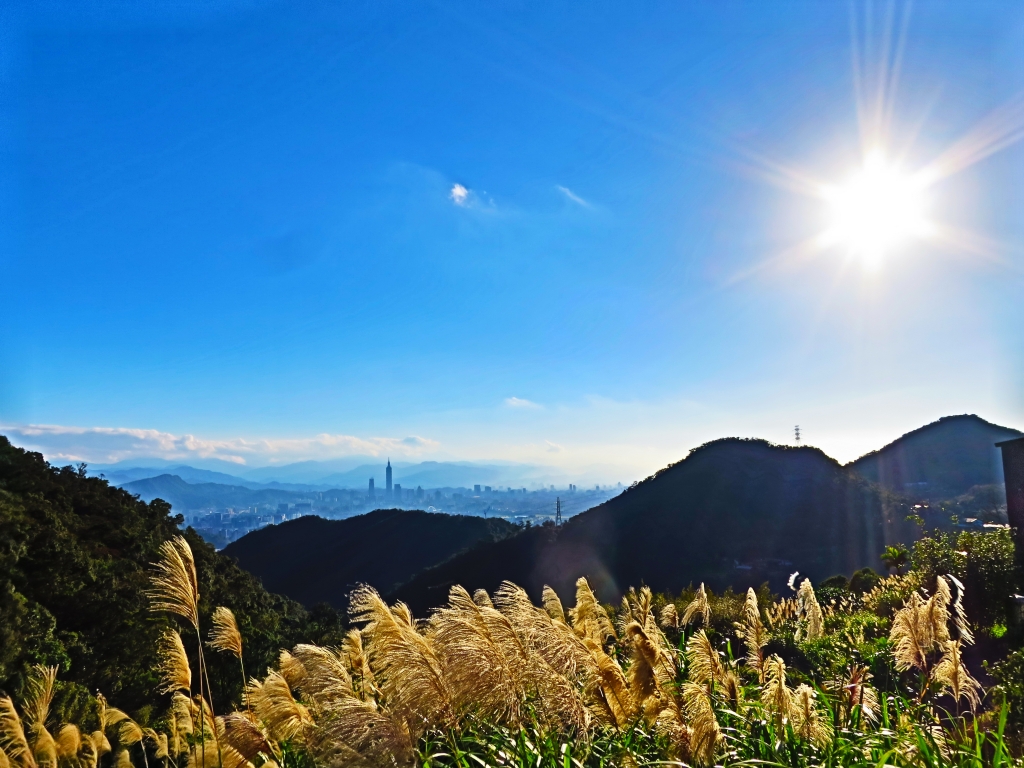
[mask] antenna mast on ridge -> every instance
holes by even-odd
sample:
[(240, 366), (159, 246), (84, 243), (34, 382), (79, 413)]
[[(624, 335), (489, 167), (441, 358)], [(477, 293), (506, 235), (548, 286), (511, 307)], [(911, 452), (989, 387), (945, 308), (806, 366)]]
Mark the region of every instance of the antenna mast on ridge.
[(795, 441), (798, 446), (801, 441), (801, 437), (800, 426), (796, 425), (794, 430), (795, 434)]

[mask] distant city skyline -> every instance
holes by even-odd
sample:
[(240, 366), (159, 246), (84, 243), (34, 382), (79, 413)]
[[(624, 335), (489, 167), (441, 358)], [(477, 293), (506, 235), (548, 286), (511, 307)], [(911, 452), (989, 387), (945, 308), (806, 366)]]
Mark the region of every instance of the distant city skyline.
[(517, 463), (548, 467), (581, 487), (645, 477), (711, 439), (739, 435), (792, 444), (799, 423), (802, 441), (845, 463), (941, 416), (971, 412), (1006, 427), (1024, 425), (1024, 5), (1006, 0), (970, 3), (669, 3), (588, 7), (580, 5), (389, 4), (71, 3), (15, 3), (5, 11), (0, 70), (0, 259), (5, 305), (0, 321), (0, 433), (61, 463), (162, 459), (244, 469), (351, 457)]

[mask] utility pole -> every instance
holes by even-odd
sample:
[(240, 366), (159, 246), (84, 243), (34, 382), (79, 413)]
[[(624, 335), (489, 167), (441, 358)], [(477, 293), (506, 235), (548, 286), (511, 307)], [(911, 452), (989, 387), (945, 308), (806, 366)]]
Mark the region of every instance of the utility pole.
[(800, 425), (795, 425), (795, 441), (798, 446), (801, 441)]
[(560, 526), (562, 523), (562, 518), (560, 497), (556, 497), (556, 509), (555, 522), (556, 526)]

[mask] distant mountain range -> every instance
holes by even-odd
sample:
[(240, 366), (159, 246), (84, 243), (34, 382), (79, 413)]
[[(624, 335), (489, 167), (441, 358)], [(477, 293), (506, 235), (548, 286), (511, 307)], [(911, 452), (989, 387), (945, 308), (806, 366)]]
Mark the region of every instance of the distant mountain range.
[(222, 552), (259, 577), (266, 589), (289, 596), (308, 606), (326, 602), (341, 610), (347, 609), (347, 593), (358, 583), (374, 584), (383, 592), (393, 591), (423, 569), (436, 565), (477, 544), (498, 541), (518, 533), (520, 529), (503, 519), (439, 514), (391, 509), (376, 511), (345, 520), (328, 520), (310, 516), (253, 532), (226, 547)]
[[(970, 415), (945, 418), (902, 437), (885, 447), (843, 467), (816, 448), (779, 446), (760, 440), (729, 438), (707, 444), (620, 495), (567, 521), (564, 525), (527, 528), (511, 536), (481, 541), (466, 551), (428, 565), (407, 579), (389, 574), (376, 586), (393, 598), (407, 601), (417, 613), (444, 602), (451, 584), (493, 590), (504, 580), (516, 581), (538, 599), (543, 585), (552, 585), (564, 599), (571, 599), (576, 578), (586, 575), (603, 599), (616, 600), (627, 585), (646, 584), (658, 590), (678, 590), (697, 580), (718, 588), (757, 585), (767, 581), (780, 590), (790, 573), (797, 570), (815, 580), (865, 567), (882, 568), (879, 555), (887, 544), (911, 541), (920, 531), (905, 520), (918, 489), (957, 495), (975, 486), (999, 483), (1002, 468), (993, 460), (994, 442), (1021, 434)], [(345, 563), (362, 555), (365, 537), (334, 538), (329, 555), (317, 556), (315, 566), (306, 564), (308, 551), (319, 552), (325, 528), (306, 522), (307, 528), (270, 527), (242, 538), (227, 551), (249, 552), (251, 538), (260, 536), (260, 552), (273, 552), (273, 557), (247, 556), (242, 565), (261, 577), (273, 566), (271, 587), (305, 602), (312, 582), (322, 581), (320, 596), (338, 605), (338, 585), (330, 586), (335, 567), (346, 591), (355, 577)], [(431, 538), (447, 523), (441, 514), (418, 518), (415, 536)], [(301, 573), (313, 569), (294, 584), (278, 572)], [(366, 515), (344, 521), (353, 527), (365, 524)]]
[(219, 483), (188, 483), (179, 475), (163, 474), (121, 484), (121, 488), (147, 502), (159, 498), (170, 503), (176, 513), (194, 509), (218, 507), (246, 507), (259, 504), (289, 503), (309, 498), (311, 493), (294, 491), (281, 488), (257, 488)]
[[(295, 491), (322, 491), (330, 489), (362, 489), (367, 487), (369, 478), (374, 478), (379, 487), (384, 484), (386, 462), (375, 459), (362, 461), (354, 465), (347, 461), (311, 461), (279, 466), (251, 468), (230, 465), (232, 472), (199, 468), (193, 466), (146, 459), (88, 467), (90, 475), (104, 477), (117, 486), (162, 475), (174, 475), (189, 483), (213, 483), (257, 489), (277, 489)], [(551, 467), (518, 464), (427, 461), (413, 464), (396, 462), (392, 465), (394, 482), (406, 487), (443, 488), (471, 487), (476, 484), (497, 486), (534, 487), (555, 482), (569, 482), (562, 471)]]

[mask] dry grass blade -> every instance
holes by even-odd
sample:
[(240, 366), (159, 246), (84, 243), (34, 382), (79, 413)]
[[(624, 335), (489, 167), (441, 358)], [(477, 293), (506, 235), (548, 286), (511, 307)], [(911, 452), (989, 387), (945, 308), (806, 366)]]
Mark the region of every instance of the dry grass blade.
[(209, 638), (210, 646), (217, 650), (229, 652), (241, 660), (243, 651), (242, 637), (239, 631), (235, 617), (232, 611), (228, 608), (222, 606), (215, 609), (212, 619), (213, 624)]
[(743, 640), (746, 646), (746, 655), (745, 660), (747, 665), (758, 672), (760, 681), (763, 682), (763, 649), (768, 641), (768, 634), (762, 621), (756, 594), (752, 588), (748, 589), (743, 611), (743, 621), (736, 624), (737, 635)]
[(172, 693), (176, 691), (191, 692), (191, 671), (188, 658), (181, 638), (178, 632), (168, 627), (158, 642), (158, 669), (161, 675), (160, 692), (165, 693)]
[(10, 697), (0, 697), (0, 748), (13, 763), (24, 768), (36, 768), (36, 763), (31, 750), (20, 718)]
[(147, 591), (153, 611), (164, 611), (178, 615), (190, 623), (197, 632), (199, 628), (199, 619), (198, 614), (199, 596), (198, 583), (194, 559), (190, 546), (183, 537), (179, 536), (162, 543), (160, 547), (160, 560), (154, 564), (156, 573), (151, 576), (151, 588)]

